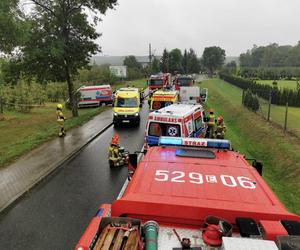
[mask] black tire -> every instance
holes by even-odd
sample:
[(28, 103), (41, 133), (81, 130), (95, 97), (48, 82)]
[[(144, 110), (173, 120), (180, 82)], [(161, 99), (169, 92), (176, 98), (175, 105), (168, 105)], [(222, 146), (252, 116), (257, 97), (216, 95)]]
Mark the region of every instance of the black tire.
[(114, 164), (112, 160), (109, 160), (109, 164), (110, 168), (114, 167)]

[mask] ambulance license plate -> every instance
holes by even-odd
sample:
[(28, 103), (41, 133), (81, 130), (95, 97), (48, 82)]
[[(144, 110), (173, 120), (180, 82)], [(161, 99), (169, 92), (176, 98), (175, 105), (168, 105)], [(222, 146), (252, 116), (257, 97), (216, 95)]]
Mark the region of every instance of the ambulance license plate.
[(127, 120), (124, 120), (121, 122), (125, 123), (129, 123), (131, 121)]

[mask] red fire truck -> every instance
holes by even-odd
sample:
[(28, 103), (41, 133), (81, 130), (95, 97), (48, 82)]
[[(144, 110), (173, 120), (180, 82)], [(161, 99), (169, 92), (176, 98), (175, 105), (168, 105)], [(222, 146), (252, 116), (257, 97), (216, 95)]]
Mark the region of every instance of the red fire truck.
[(261, 177), (262, 166), (256, 160), (252, 166), (248, 163), (244, 156), (232, 150), (229, 140), (204, 139), (200, 138), (180, 138), (160, 137), (159, 146), (151, 147), (140, 163), (136, 164), (137, 154), (131, 154), (132, 167), (135, 171), (125, 191), (111, 205), (107, 204), (101, 205), (76, 246), (75, 250), (100, 249), (158, 249), (162, 250), (187, 249), (204, 249), (243, 250), (256, 249), (260, 250), (293, 249), (300, 249), (300, 217), (289, 212), (283, 205)]
[(149, 88), (150, 92), (154, 90), (166, 88), (168, 88), (172, 86), (171, 78), (171, 74), (169, 73), (158, 73), (160, 74), (152, 75), (150, 76), (149, 83)]
[(180, 87), (190, 87), (194, 85), (194, 80), (192, 76), (190, 75), (176, 75), (176, 76), (173, 82), (173, 86), (175, 90), (180, 90)]

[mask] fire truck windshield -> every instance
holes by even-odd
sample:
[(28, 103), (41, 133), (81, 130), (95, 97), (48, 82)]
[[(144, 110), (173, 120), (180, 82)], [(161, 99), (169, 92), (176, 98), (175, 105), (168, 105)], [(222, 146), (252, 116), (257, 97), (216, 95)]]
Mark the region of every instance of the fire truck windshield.
[(137, 98), (124, 98), (118, 97), (115, 104), (116, 107), (136, 107), (138, 106), (138, 102)]
[(189, 86), (192, 80), (193, 79), (187, 78), (179, 78), (178, 81), (178, 85), (181, 86)]
[(150, 79), (150, 86), (161, 86), (163, 84), (163, 80), (161, 79)]

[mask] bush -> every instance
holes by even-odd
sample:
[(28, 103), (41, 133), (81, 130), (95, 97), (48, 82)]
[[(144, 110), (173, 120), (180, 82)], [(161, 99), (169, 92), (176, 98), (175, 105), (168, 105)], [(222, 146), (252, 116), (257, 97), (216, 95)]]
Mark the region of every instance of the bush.
[(259, 100), (256, 94), (255, 96), (248, 88), (245, 92), (243, 101), (243, 105), (251, 110), (255, 112), (259, 110)]

